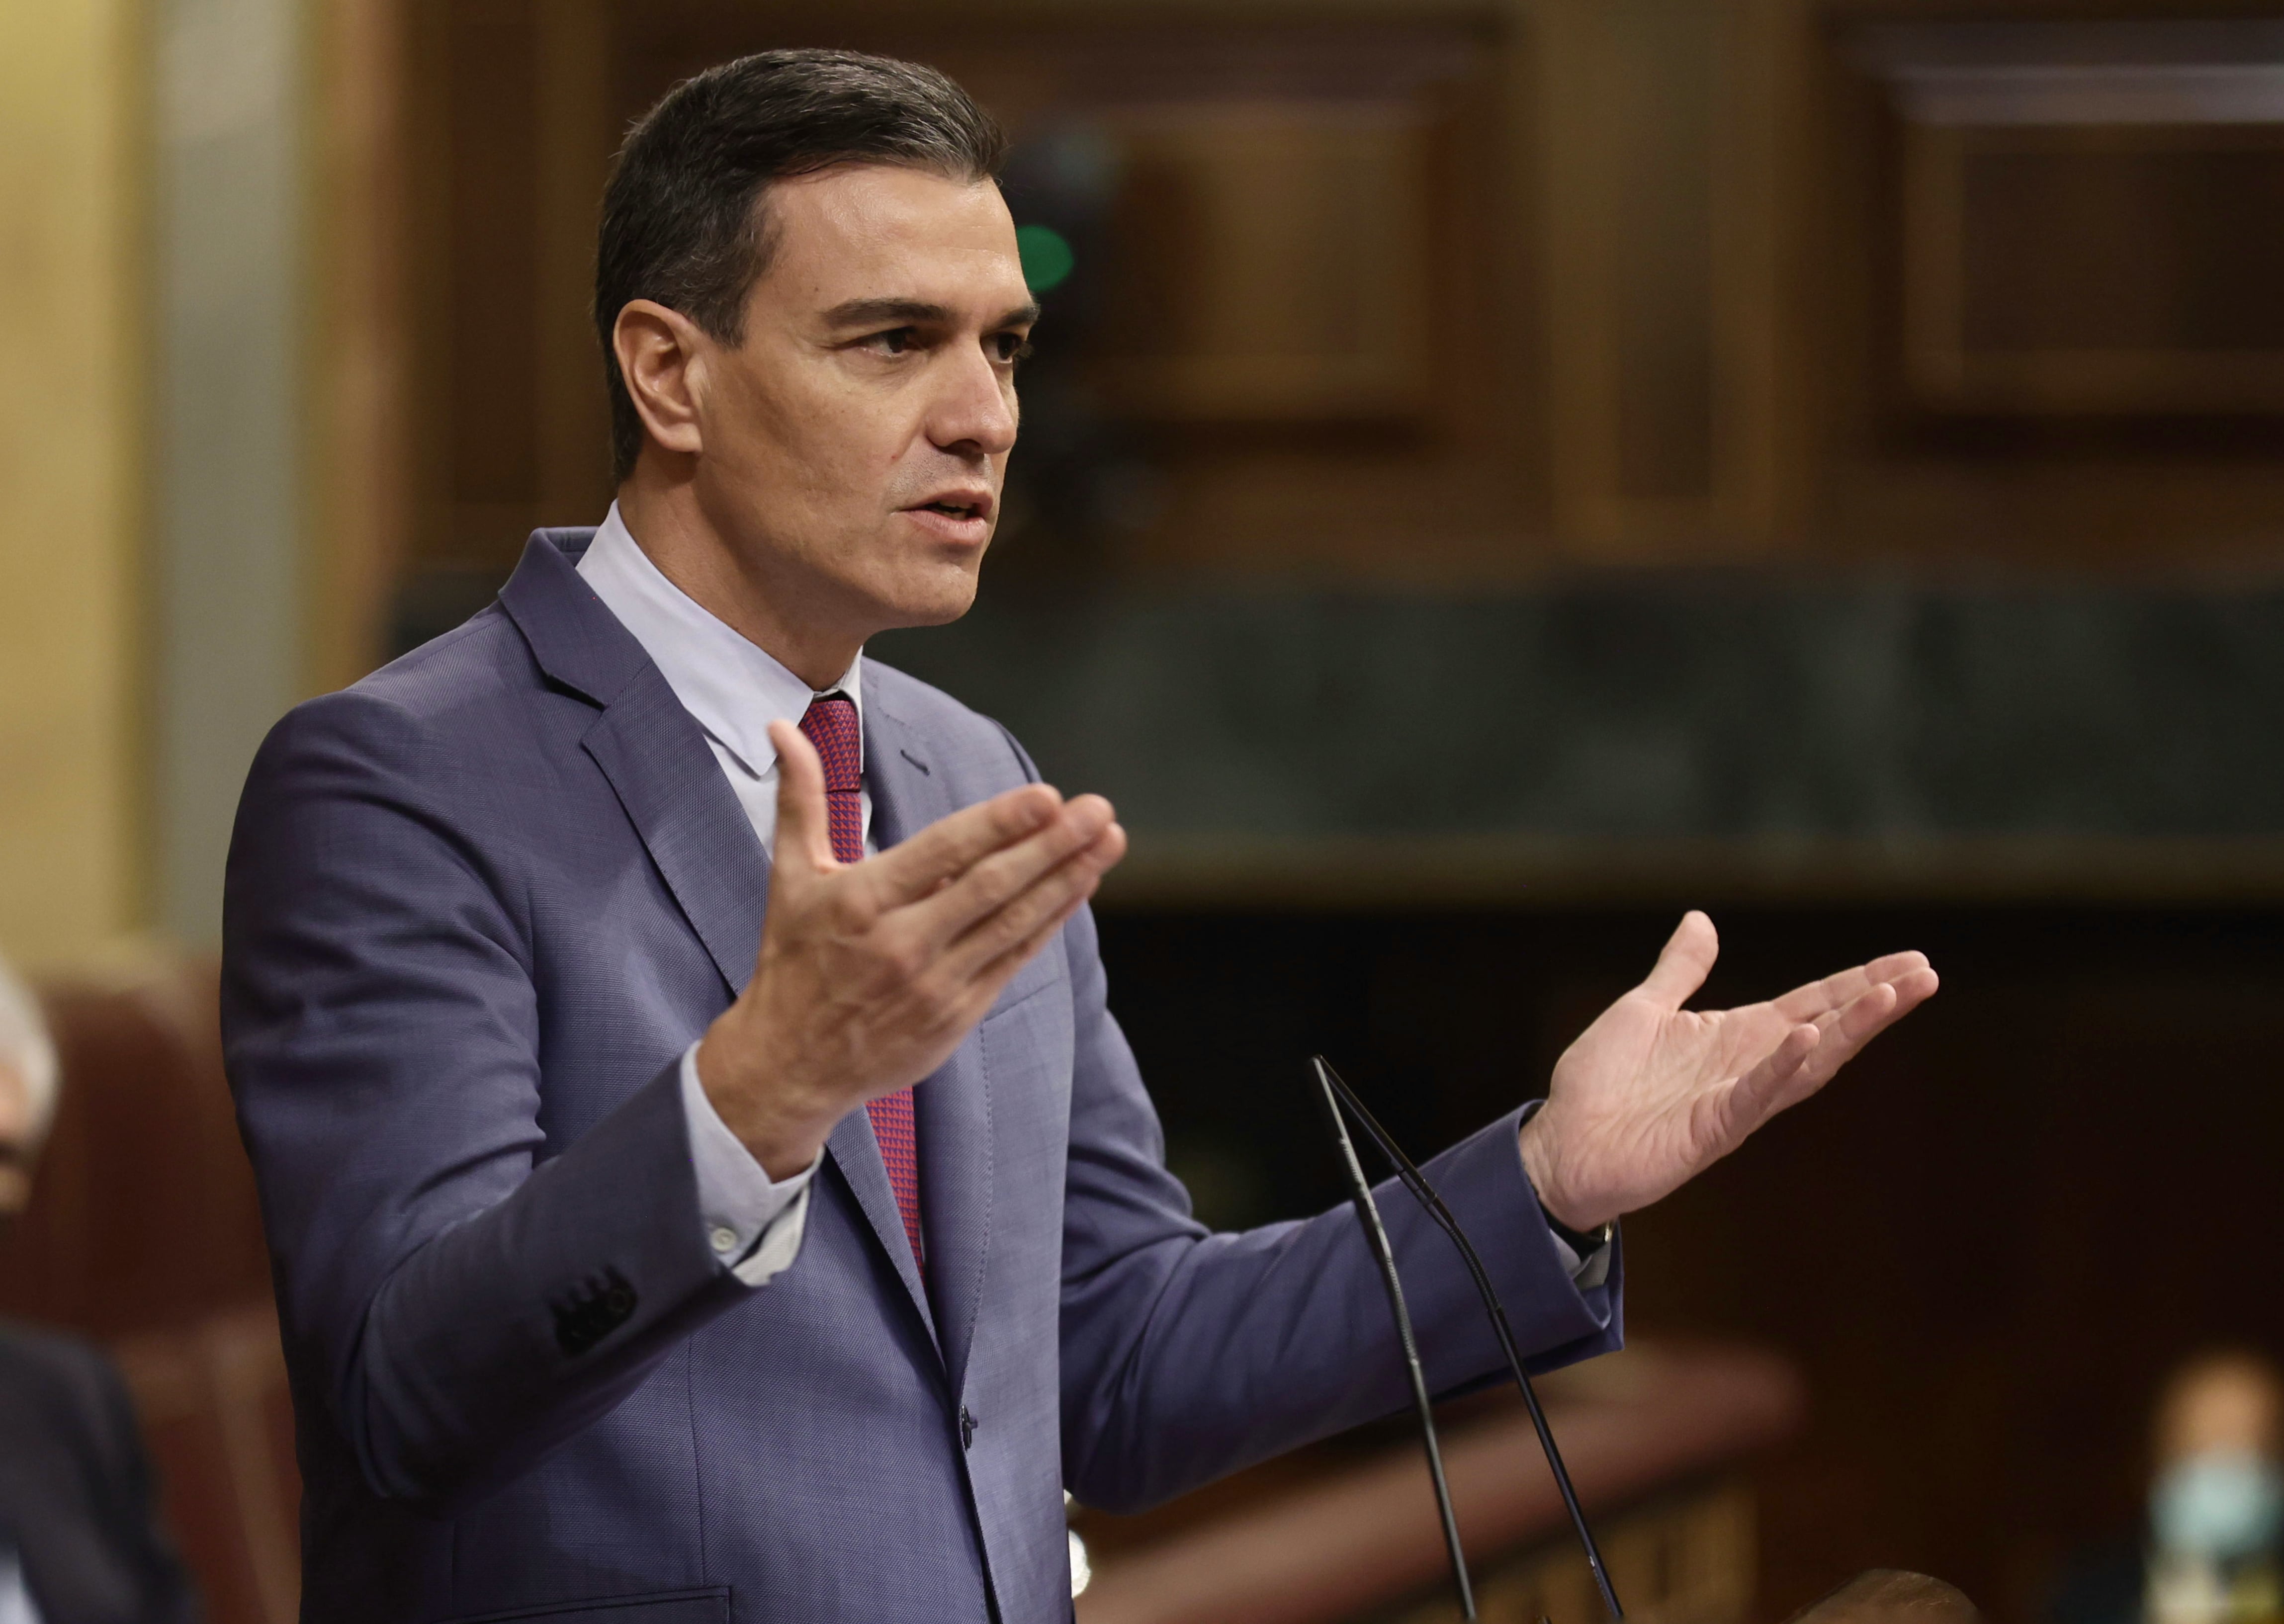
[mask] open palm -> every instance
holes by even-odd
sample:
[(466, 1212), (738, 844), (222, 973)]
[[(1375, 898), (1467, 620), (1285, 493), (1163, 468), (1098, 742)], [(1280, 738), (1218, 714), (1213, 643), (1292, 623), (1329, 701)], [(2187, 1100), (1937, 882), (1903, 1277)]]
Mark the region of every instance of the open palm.
[(1717, 937), (1708, 916), (1693, 910), (1684, 918), (1647, 978), (1603, 1012), (1566, 1050), (1553, 1068), (1547, 1104), (1522, 1130), (1523, 1159), (1542, 1202), (1563, 1223), (1584, 1230), (1655, 1201), (1736, 1147), (1765, 1120), (1819, 1090), (1867, 1041), (1936, 991), (1937, 977), (1920, 952), (1897, 953), (1811, 983), (1772, 1001), (1718, 1011), (1693, 1011), (1680, 1007), (1701, 985), (1718, 955)]

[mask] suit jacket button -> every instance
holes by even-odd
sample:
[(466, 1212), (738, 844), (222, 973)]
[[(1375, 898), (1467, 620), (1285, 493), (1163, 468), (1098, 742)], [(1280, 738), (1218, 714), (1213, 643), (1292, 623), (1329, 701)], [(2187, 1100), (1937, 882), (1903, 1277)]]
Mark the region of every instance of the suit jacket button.
[(569, 1296), (552, 1304), (558, 1342), (567, 1355), (577, 1356), (591, 1349), (631, 1316), (639, 1300), (634, 1288), (614, 1267), (598, 1277), (591, 1277)]

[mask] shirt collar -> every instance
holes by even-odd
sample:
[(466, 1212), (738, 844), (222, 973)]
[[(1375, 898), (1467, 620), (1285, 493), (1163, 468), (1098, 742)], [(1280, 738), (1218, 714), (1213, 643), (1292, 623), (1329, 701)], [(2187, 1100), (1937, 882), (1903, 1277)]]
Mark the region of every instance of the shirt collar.
[(770, 721), (781, 719), (798, 724), (812, 699), (823, 692), (840, 691), (856, 706), (862, 740), (862, 651), (833, 688), (817, 691), (787, 668), (684, 594), (658, 569), (628, 530), (615, 501), (576, 566), (581, 577), (634, 637), (661, 672), (677, 699), (708, 734), (757, 778), (774, 769), (777, 753), (766, 730)]

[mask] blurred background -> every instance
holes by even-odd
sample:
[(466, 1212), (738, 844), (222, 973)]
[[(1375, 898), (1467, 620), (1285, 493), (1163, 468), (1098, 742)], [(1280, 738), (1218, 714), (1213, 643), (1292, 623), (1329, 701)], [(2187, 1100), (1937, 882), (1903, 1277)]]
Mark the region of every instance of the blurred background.
[[(1531, 1094), (1584, 1020), (1641, 974), (1685, 906), (1711, 909), (1726, 943), (1708, 999), (1744, 1001), (1894, 947), (1929, 951), (1946, 989), (1822, 1097), (1627, 1230), (1629, 1330), (1651, 1344), (1746, 1343), (1777, 1355), (1807, 1395), (1803, 1418), (1732, 1473), (1751, 1496), (1749, 1616), (1775, 1618), (1873, 1564), (1940, 1573), (2005, 1621), (2038, 1620), (2083, 1551), (2139, 1537), (2160, 1381), (2200, 1348), (2284, 1344), (2284, 12), (2153, 0), (850, 0), (832, 9), (672, 0), (11, 0), (0, 20), (0, 941), (86, 1024), (43, 1207), (0, 1246), (0, 1306), (130, 1341), (262, 1294), (239, 1173), (127, 1178), (157, 1120), (115, 1005), (205, 1055), (223, 847), (247, 759), (278, 713), (451, 626), (489, 601), (534, 525), (595, 523), (609, 500), (601, 379), (586, 311), (598, 193), (619, 132), (677, 77), (753, 48), (830, 43), (921, 59), (958, 77), (1017, 137), (1007, 189), (1044, 316), (1002, 526), (978, 609), (957, 627), (881, 638), (874, 651), (1007, 722), (1058, 783), (1112, 794), (1135, 841), (1101, 906), (1112, 988), (1204, 1217), (1246, 1225), (1338, 1199), (1302, 1063), (1325, 1050), (1417, 1152)], [(187, 1284), (135, 1255), (162, 1200), (212, 1226), (218, 1262)], [(235, 1153), (210, 1062), (182, 1060), (215, 1159)], [(243, 1347), (200, 1331), (199, 1370), (241, 1370)]]

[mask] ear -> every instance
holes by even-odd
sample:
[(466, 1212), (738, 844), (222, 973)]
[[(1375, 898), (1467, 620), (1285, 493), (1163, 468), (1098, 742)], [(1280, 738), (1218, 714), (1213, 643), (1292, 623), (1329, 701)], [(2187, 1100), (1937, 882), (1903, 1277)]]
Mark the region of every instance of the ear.
[(700, 417), (708, 346), (703, 333), (684, 316), (654, 301), (636, 299), (622, 308), (613, 326), (613, 344), (621, 373), (650, 439), (669, 453), (695, 457), (704, 449)]

